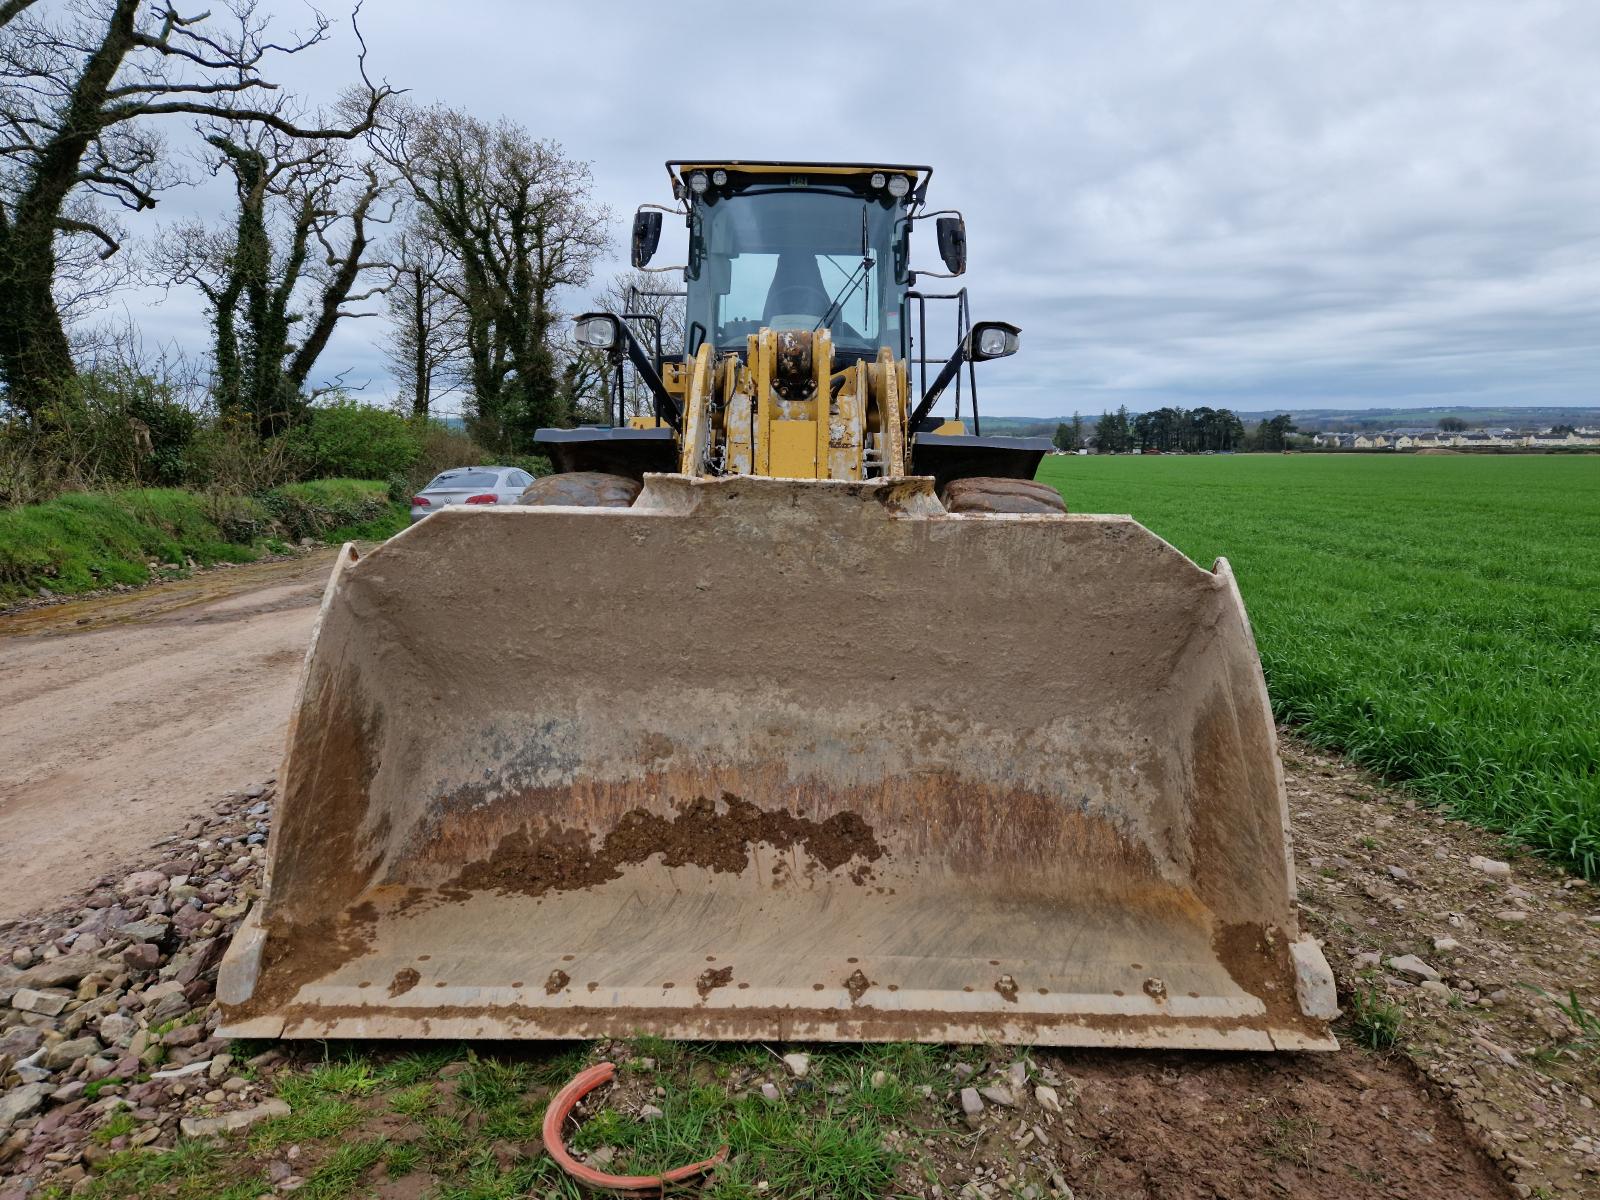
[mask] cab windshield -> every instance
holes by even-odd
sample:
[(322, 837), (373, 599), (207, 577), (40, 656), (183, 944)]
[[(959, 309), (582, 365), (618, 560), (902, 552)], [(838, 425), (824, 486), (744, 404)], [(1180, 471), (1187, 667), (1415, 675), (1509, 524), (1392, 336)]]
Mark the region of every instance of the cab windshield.
[(893, 247), (900, 208), (844, 192), (775, 187), (695, 203), (692, 216), (691, 251), (687, 285), (687, 315), (691, 347), (708, 338), (717, 350), (744, 350), (747, 337), (764, 326), (779, 330), (829, 328), (836, 348), (874, 354), (881, 345), (901, 353), (900, 308), (902, 289), (896, 282)]

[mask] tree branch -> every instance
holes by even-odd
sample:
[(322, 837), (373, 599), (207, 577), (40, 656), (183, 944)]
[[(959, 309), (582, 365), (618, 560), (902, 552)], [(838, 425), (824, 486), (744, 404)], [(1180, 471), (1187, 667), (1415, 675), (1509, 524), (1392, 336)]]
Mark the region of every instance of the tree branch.
[(91, 222), (61, 216), (57, 218), (55, 224), (57, 229), (64, 232), (86, 233), (98, 238), (108, 247), (97, 256), (103, 261), (109, 259), (121, 249), (120, 243), (101, 227)]

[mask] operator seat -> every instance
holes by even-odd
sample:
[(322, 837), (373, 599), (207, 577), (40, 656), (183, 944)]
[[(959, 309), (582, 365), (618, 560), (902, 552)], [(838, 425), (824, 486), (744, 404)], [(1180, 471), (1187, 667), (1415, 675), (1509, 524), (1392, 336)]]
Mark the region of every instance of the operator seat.
[(831, 305), (831, 298), (822, 280), (815, 256), (811, 253), (798, 251), (781, 251), (763, 312), (763, 324), (770, 324), (775, 316), (807, 314), (814, 320), (821, 318)]

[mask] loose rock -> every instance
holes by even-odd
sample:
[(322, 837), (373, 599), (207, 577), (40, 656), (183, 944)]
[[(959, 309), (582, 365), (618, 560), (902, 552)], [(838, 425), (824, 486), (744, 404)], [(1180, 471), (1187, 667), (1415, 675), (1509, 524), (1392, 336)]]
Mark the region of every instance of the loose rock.
[(995, 1084), (978, 1089), (983, 1099), (1000, 1106), (1011, 1108), (1016, 1106), (1015, 1096), (1007, 1086), (999, 1084)]
[(73, 997), (70, 993), (58, 990), (48, 990), (44, 991), (27, 988), (17, 990), (11, 1001), (13, 1007), (21, 1011), (52, 1017), (59, 1015)]
[(798, 1079), (805, 1078), (809, 1071), (810, 1063), (809, 1056), (803, 1053), (791, 1053), (783, 1056), (782, 1061), (793, 1077)]
[(1414, 978), (1437, 981), (1441, 977), (1437, 970), (1415, 955), (1408, 955), (1388, 958), (1385, 963), (1391, 969)]
[(84, 977), (104, 967), (103, 961), (92, 953), (79, 953), (75, 952), (42, 962), (23, 972), (16, 980), (18, 987), (45, 989), (77, 984)]
[(984, 1105), (977, 1089), (969, 1086), (961, 1089), (960, 1094), (960, 1103), (964, 1114), (969, 1120), (980, 1116), (984, 1110)]
[(185, 1137), (200, 1137), (246, 1129), (268, 1118), (289, 1115), (292, 1110), (289, 1104), (275, 1097), (249, 1109), (236, 1111), (209, 1118), (185, 1117), (180, 1120), (180, 1129)]
[(93, 1035), (62, 1041), (46, 1049), (41, 1060), (43, 1066), (51, 1070), (58, 1070), (69, 1066), (77, 1060), (98, 1053), (101, 1048), (99, 1041)]
[(53, 1088), (47, 1083), (30, 1083), (0, 1095), (0, 1132), (7, 1130), (15, 1121), (27, 1116), (40, 1107)]
[(121, 896), (130, 897), (153, 895), (167, 885), (167, 876), (158, 870), (135, 871), (123, 879), (117, 890)]

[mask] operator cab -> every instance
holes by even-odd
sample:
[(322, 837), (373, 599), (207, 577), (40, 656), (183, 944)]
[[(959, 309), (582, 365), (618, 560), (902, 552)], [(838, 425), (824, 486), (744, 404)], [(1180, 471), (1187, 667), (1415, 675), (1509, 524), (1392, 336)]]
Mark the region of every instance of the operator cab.
[(709, 340), (718, 353), (745, 351), (748, 337), (762, 329), (830, 332), (837, 357), (845, 361), (873, 357), (885, 346), (900, 358), (906, 354), (902, 304), (911, 281), (906, 250), (910, 215), (922, 195), (917, 185), (931, 173), (926, 167), (738, 163), (704, 164), (670, 163), (675, 194), (688, 205), (689, 251), (685, 273), (687, 353)]

